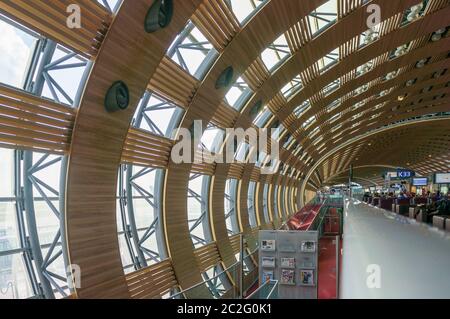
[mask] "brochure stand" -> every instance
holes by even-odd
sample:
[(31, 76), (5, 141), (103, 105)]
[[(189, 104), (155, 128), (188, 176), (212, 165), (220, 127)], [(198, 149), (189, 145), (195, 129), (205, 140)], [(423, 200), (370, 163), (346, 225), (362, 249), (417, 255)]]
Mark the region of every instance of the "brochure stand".
[(300, 231), (264, 230), (259, 232), (259, 243), (260, 247), (259, 260), (259, 281), (260, 285), (269, 280), (279, 280), (279, 291), (278, 295), (280, 299), (317, 299), (317, 276), (318, 254), (318, 240), (319, 236), (317, 231)]

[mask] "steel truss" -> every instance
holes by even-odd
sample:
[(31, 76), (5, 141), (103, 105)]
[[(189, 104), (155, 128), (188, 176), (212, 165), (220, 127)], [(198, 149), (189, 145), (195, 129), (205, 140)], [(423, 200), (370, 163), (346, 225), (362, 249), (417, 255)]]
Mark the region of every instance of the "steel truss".
[[(65, 184), (67, 165), (67, 157), (29, 151), (15, 150), (15, 156), (14, 181), (17, 224), (20, 241), (20, 248), (29, 280), (35, 297), (52, 299), (56, 297), (67, 297), (70, 292), (67, 282), (68, 261), (65, 243), (65, 229), (64, 225), (65, 207)], [(23, 90), (42, 97), (46, 87), (52, 100), (75, 107), (79, 105), (82, 89), (89, 73), (91, 62), (56, 43), (8, 19), (1, 17), (8, 23), (34, 37), (36, 40), (24, 79)], [(49, 243), (41, 244), (40, 219), (48, 216), (36, 216), (36, 206), (37, 202), (44, 203), (47, 211), (58, 220), (58, 229)], [(71, 70), (82, 70), (81, 81), (73, 88), (64, 88), (56, 81), (52, 72), (57, 71), (71, 72)], [(51, 185), (49, 170), (59, 171), (59, 186)]]
[(240, 233), (240, 230), (238, 220), (236, 203), (237, 195), (237, 185), (238, 181), (234, 179), (228, 179), (226, 183), (224, 198), (225, 198), (225, 218), (227, 226), (227, 231), (229, 236), (235, 235)]
[[(187, 199), (191, 198), (195, 200), (200, 206), (201, 211), (199, 216), (196, 218), (189, 218), (189, 211), (188, 216), (189, 230), (194, 247), (197, 248), (205, 245), (212, 242), (212, 235), (210, 225), (208, 210), (208, 197), (211, 180), (209, 176), (198, 174), (192, 174), (189, 179), (189, 181), (193, 181), (199, 178), (202, 178), (201, 192), (200, 194), (190, 187), (188, 185), (188, 190)], [(196, 235), (195, 231), (200, 228), (202, 229), (203, 237)]]
[[(200, 80), (204, 77), (212, 64), (220, 54), (216, 51), (208, 41), (201, 41), (195, 37), (192, 31), (195, 29), (195, 25), (191, 22), (189, 22), (182, 32), (177, 37), (166, 54), (175, 61), (187, 72)], [(183, 54), (183, 50), (187, 50), (199, 52), (203, 55), (203, 60), (197, 70), (190, 70)]]
[[(125, 269), (133, 268), (137, 270), (161, 261), (167, 257), (162, 231), (161, 220), (162, 208), (160, 204), (162, 201), (162, 196), (159, 185), (162, 185), (164, 177), (164, 171), (159, 169), (135, 166), (128, 164), (120, 165), (119, 174), (119, 193), (120, 213), (123, 232), (119, 232), (119, 235), (124, 234), (129, 254), (132, 261), (132, 265), (124, 265)], [(149, 226), (138, 228), (137, 223), (134, 205), (134, 200), (143, 199), (147, 205), (149, 211), (153, 209), (154, 215), (153, 220), (149, 220)], [(138, 182), (140, 178), (150, 177), (154, 172), (154, 190), (147, 189)], [(152, 242), (156, 242), (157, 251), (151, 248)]]

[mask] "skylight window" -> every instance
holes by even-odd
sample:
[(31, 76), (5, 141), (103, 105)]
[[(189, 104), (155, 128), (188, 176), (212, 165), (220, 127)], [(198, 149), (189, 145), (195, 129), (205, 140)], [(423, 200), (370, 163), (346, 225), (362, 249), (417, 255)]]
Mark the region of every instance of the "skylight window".
[(380, 103), (373, 107), (375, 108), (372, 109), (377, 110), (383, 107), (386, 103), (387, 102), (382, 102), (384, 103)]
[(368, 90), (368, 86), (369, 88), (368, 84), (364, 84), (362, 85), (355, 90), (354, 93), (356, 95), (358, 95)]
[(257, 160), (255, 164), (256, 167), (261, 167), (265, 160), (266, 160), (267, 155), (264, 151), (260, 151), (262, 152), (259, 152)]
[(337, 16), (337, 0), (330, 0), (325, 3), (312, 12), (310, 13), (308, 17), (312, 35), (315, 36), (319, 34), (332, 25), (336, 22)]
[(262, 127), (266, 124), (272, 115), (272, 114), (268, 108), (265, 108), (263, 111), (258, 114), (253, 123), (257, 126), (261, 128)]
[(341, 118), (341, 113), (338, 113), (336, 114), (330, 118), (329, 122), (330, 124), (333, 123), (340, 118)]
[(191, 174), (189, 179), (187, 195), (187, 210), (189, 229), (193, 245), (197, 248), (205, 245), (208, 241), (205, 231), (208, 219), (207, 218), (207, 205), (203, 195), (206, 191), (206, 185), (209, 177), (204, 175)]
[(361, 101), (352, 106), (351, 111), (352, 109), (352, 111), (357, 109), (363, 106), (365, 103), (364, 101)]
[(328, 70), (331, 66), (338, 62), (339, 58), (339, 48), (336, 48), (322, 58), (318, 60), (319, 69), (321, 74)]
[(283, 146), (284, 148), (289, 149), (290, 149), (290, 148), (295, 142), (295, 138), (291, 135), (290, 134)]
[[(37, 95), (49, 98), (57, 102), (73, 106), (80, 86), (86, 66), (87, 60), (53, 41), (45, 39), (39, 35), (16, 23), (11, 21), (6, 17), (0, 16), (0, 40), (3, 45), (0, 45), (0, 82), (14, 87), (32, 92)], [(43, 50), (45, 44), (47, 50)]]
[(294, 78), (284, 86), (281, 90), (282, 95), (286, 98), (288, 99), (290, 97), (298, 91), (303, 87), (300, 75), (298, 75)]
[(0, 74), (0, 82), (18, 88), (23, 88), (25, 76), (28, 70), (28, 64), (35, 49), (35, 46), (38, 40), (37, 37), (30, 32), (26, 32), (25, 29), (20, 29), (2, 20), (3, 19), (7, 20), (1, 16), (0, 23)]
[(305, 129), (314, 123), (316, 120), (315, 116), (313, 116), (308, 119), (302, 124), (302, 128), (306, 128)]
[(323, 88), (323, 92), (325, 95), (326, 96), (338, 89), (340, 86), (340, 79), (336, 79)]
[(227, 2), (240, 24), (243, 25), (252, 17), (267, 0), (229, 0), (225, 2)]
[(358, 68), (356, 70), (356, 75), (359, 76), (368, 72), (373, 68), (375, 58), (362, 65), (358, 66)]
[(277, 67), (286, 59), (290, 56), (291, 53), (285, 36), (283, 33), (279, 38), (274, 41), (268, 48), (263, 51), (261, 55), (263, 62), (269, 71), (273, 71)]
[(73, 105), (85, 70), (87, 63), (86, 59), (57, 44), (49, 64), (45, 65), (45, 69), (43, 71), (43, 75), (45, 82), (43, 87), (42, 96), (52, 99), (60, 103), (71, 105)]
[(375, 114), (370, 117), (371, 120), (376, 118), (380, 116), (382, 114), (380, 113), (376, 114)]
[(279, 139), (282, 135), (285, 130), (284, 126), (281, 123), (273, 132), (271, 136), (274, 139)]
[(318, 126), (312, 131), (311, 132), (308, 136), (310, 138), (312, 138), (319, 133), (319, 128)]
[(250, 145), (249, 144), (245, 142), (241, 142), (238, 147), (235, 155), (235, 159), (239, 162), (245, 162), (246, 159), (250, 149)]
[(240, 76), (233, 85), (228, 92), (225, 97), (226, 102), (232, 107), (237, 110), (240, 111), (245, 104), (250, 98), (253, 93), (246, 82), (245, 82)]
[(170, 47), (167, 54), (174, 61), (178, 64), (186, 71), (198, 79), (202, 79), (218, 55), (217, 51), (213, 47), (212, 45), (192, 22), (189, 22), (185, 29), (178, 35)]
[(413, 6), (406, 10), (405, 10), (402, 21), (402, 25), (405, 25), (414, 21), (420, 18), (423, 14), (426, 7), (427, 0), (425, 0)]
[(97, 2), (98, 2), (105, 7), (108, 11), (113, 12), (114, 12), (118, 9), (119, 5), (122, 1), (123, 0), (97, 0)]
[(339, 99), (334, 101), (329, 105), (327, 106), (326, 110), (329, 114), (331, 112), (338, 107), (341, 103), (340, 97)]
[(351, 128), (354, 128), (360, 125), (361, 124), (361, 120), (360, 122), (355, 122), (357, 123), (352, 124)]
[(181, 117), (184, 112), (184, 110), (156, 93), (147, 91), (144, 95), (134, 116), (133, 122), (133, 126), (150, 132), (157, 135), (169, 137), (175, 137), (175, 130)]
[(310, 109), (311, 105), (310, 104), (309, 98), (308, 100), (305, 100), (301, 105), (297, 106), (294, 110), (294, 115), (298, 118)]
[(207, 127), (207, 128), (204, 132), (201, 139), (201, 143), (202, 147), (210, 152), (217, 153), (219, 153), (223, 143), (225, 136), (225, 132), (224, 130), (214, 126), (211, 125)]
[(380, 23), (373, 27), (374, 28), (369, 29), (361, 34), (359, 38), (360, 40), (359, 47), (361, 48), (373, 42), (379, 38), (380, 31), (381, 27), (381, 23)]

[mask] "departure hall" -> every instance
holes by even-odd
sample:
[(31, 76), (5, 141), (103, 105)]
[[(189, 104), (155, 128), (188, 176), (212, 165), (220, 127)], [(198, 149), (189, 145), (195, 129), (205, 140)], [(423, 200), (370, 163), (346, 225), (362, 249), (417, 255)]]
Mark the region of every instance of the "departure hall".
[[(285, 299), (450, 299), (450, 65), (450, 0), (0, 0), (0, 299), (144, 299), (183, 300), (182, 313), (215, 312), (206, 305), (190, 306), (189, 299), (243, 301)], [(268, 309), (249, 304), (241, 309), (259, 313)]]

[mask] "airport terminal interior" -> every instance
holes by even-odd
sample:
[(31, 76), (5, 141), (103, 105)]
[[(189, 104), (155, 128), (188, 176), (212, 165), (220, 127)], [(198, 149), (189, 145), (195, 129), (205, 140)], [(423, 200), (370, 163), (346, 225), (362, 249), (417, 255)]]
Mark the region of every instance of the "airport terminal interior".
[(357, 299), (450, 298), (450, 94), (450, 0), (0, 0), (0, 299)]

